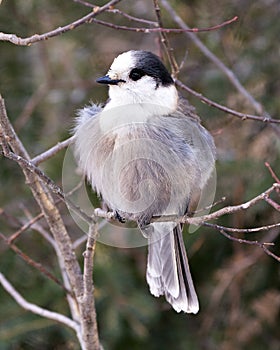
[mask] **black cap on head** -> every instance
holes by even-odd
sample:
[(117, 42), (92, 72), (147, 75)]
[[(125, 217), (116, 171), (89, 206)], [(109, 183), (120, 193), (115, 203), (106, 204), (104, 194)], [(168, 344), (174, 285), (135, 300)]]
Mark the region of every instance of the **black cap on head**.
[(160, 82), (163, 86), (167, 86), (173, 84), (174, 84), (174, 82), (171, 76), (166, 68), (159, 58), (159, 57), (152, 53), (148, 51), (134, 51), (134, 55), (135, 55), (137, 61), (136, 66), (135, 68), (140, 70), (144, 72), (145, 74), (150, 76), (156, 79), (157, 83), (160, 84)]

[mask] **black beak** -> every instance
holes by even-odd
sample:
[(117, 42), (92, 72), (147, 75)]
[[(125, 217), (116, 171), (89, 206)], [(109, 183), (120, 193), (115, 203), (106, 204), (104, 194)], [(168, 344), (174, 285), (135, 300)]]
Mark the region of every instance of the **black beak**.
[(120, 79), (112, 79), (108, 76), (110, 75), (106, 75), (106, 76), (101, 77), (96, 80), (97, 83), (112, 85), (116, 85), (121, 82), (125, 82), (124, 80)]

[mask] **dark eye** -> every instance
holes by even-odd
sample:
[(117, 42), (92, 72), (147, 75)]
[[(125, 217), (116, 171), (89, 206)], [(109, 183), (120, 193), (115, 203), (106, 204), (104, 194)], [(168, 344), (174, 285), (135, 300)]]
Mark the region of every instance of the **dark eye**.
[(129, 76), (131, 80), (132, 79), (134, 81), (136, 81), (142, 78), (145, 74), (145, 72), (143, 70), (136, 68), (135, 69), (131, 69), (133, 70), (131, 71)]

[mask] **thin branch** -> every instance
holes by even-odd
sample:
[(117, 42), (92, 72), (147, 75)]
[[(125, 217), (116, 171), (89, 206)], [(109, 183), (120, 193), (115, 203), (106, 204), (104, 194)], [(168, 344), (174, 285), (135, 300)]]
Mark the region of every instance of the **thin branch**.
[(259, 121), (266, 123), (271, 123), (280, 124), (280, 119), (273, 119), (269, 117), (265, 116), (258, 116), (239, 112), (222, 105), (219, 104), (207, 98), (200, 93), (197, 92), (193, 90), (187, 86), (179, 80), (175, 80), (176, 85), (188, 92), (199, 99), (203, 102), (212, 107), (214, 107), (222, 111), (237, 117), (243, 120), (247, 120), (247, 119)]
[(63, 282), (63, 285), (66, 292), (66, 296), (71, 313), (74, 320), (79, 321), (80, 319), (80, 314), (77, 303), (74, 297), (70, 291), (71, 287), (65, 266), (63, 257), (62, 256), (57, 244), (55, 241), (47, 231), (37, 222), (31, 219), (33, 219), (30, 214), (28, 210), (25, 210), (25, 212), (26, 216), (31, 220), (29, 221), (33, 221), (32, 228), (38, 232), (50, 243), (54, 250), (56, 254), (58, 261)]
[(268, 162), (265, 162), (265, 165), (268, 169), (273, 179), (278, 183), (280, 183), (280, 180), (273, 170)]
[[(28, 213), (25, 210), (25, 214), (29, 217), (29, 221), (24, 224), (14, 233), (9, 237), (9, 243), (11, 243), (15, 240), (24, 232), (28, 229), (32, 227), (32, 229), (34, 229), (38, 231), (38, 226), (37, 222), (44, 217), (43, 212), (40, 213), (33, 217)], [(55, 242), (51, 236), (44, 230), (44, 234), (43, 235), (46, 240), (56, 249), (57, 249), (56, 243)], [(66, 197), (70, 196), (81, 186), (82, 182), (82, 181), (70, 191), (66, 193)], [(55, 203), (57, 206), (61, 201), (60, 197)], [(4, 211), (0, 209), (0, 215), (4, 213)], [(42, 230), (41, 224), (40, 227), (40, 234)], [(21, 225), (20, 221), (18, 225)]]
[[(155, 28), (131, 27), (120, 25), (115, 24), (94, 18), (91, 19), (91, 22), (99, 24), (116, 30), (133, 31), (133, 32), (149, 34), (152, 33), (172, 33), (174, 34), (191, 33), (206, 32), (213, 31), (217, 30), (230, 24), (236, 21), (237, 21), (238, 17), (236, 16), (231, 19), (222, 23), (221, 24), (210, 27), (204, 28), (188, 28), (184, 29), (176, 28), (169, 28), (157, 27)], [(1, 39), (1, 32), (0, 34), (0, 41)]]
[(50, 272), (41, 264), (37, 262), (31, 258), (27, 255), (13, 243), (9, 242), (9, 238), (8, 240), (0, 231), (0, 238), (5, 241), (8, 246), (21, 258), (29, 265), (31, 266), (47, 277), (58, 285), (68, 293), (71, 294), (70, 290), (65, 288), (65, 286)]
[(37, 232), (52, 246), (55, 251), (57, 251), (57, 245), (55, 241), (50, 234), (39, 222), (35, 222), (32, 226), (32, 229)]
[(12, 298), (24, 309), (38, 315), (55, 321), (63, 324), (67, 326), (76, 331), (76, 333), (80, 332), (79, 324), (67, 317), (61, 314), (47, 310), (29, 302), (20, 295), (0, 271), (0, 282), (3, 287)]
[(0, 41), (7, 41), (12, 43), (16, 45), (25, 46), (29, 46), (37, 42), (46, 40), (53, 37), (57, 36), (66, 32), (74, 29), (86, 23), (90, 23), (95, 17), (105, 11), (112, 6), (114, 6), (122, 0), (112, 0), (108, 2), (108, 3), (101, 7), (97, 7), (91, 12), (85, 16), (69, 24), (51, 31), (45, 33), (40, 35), (38, 34), (32, 35), (31, 37), (23, 38), (17, 36), (17, 35), (0, 32)]
[(270, 198), (267, 198), (264, 200), (276, 210), (280, 212), (280, 204), (277, 203)]
[(204, 212), (203, 211), (211, 209), (219, 204), (223, 203), (226, 199), (226, 197), (222, 197), (222, 198), (218, 200), (212, 204), (198, 210), (193, 211), (189, 211), (188, 214), (191, 216), (200, 212)]
[(18, 218), (13, 215), (8, 213), (5, 209), (1, 208), (0, 209), (0, 216), (3, 216), (3, 218), (7, 224), (8, 224), (13, 228), (19, 229), (17, 228), (21, 227), (22, 223)]
[(267, 246), (272, 245), (274, 245), (274, 243), (268, 242), (268, 243), (266, 242), (252, 241), (238, 238), (234, 237), (227, 233), (223, 230), (219, 230), (220, 233), (227, 238), (235, 242), (248, 244), (249, 245), (255, 245), (263, 249), (266, 254), (272, 257), (279, 262), (280, 262), (280, 257), (271, 252), (267, 247)]
[(133, 16), (130, 15), (118, 9), (114, 8), (115, 9), (108, 9), (107, 12), (120, 15), (128, 19), (128, 20), (137, 22), (146, 24), (148, 25), (157, 26), (157, 22), (148, 20), (141, 18)]
[(217, 230), (222, 230), (226, 232), (239, 233), (254, 233), (263, 231), (267, 231), (273, 228), (280, 227), (280, 223), (273, 224), (269, 225), (265, 225), (260, 227), (250, 228), (237, 228), (227, 227), (215, 224), (211, 224), (211, 223), (206, 222), (202, 224), (203, 226), (210, 227)]
[[(171, 47), (170, 43), (167, 36), (167, 33), (163, 32), (160, 32), (160, 34), (161, 42), (164, 48), (170, 64), (172, 72), (172, 77), (177, 77), (177, 76), (179, 72), (179, 68), (176, 60), (174, 55), (174, 51)], [(163, 28), (163, 23), (161, 15), (161, 11), (159, 5), (158, 0), (153, 0), (154, 8), (156, 14), (158, 25), (159, 28)]]
[(179, 66), (179, 71), (181, 71), (188, 57), (189, 51), (188, 47), (185, 51), (185, 53), (181, 62)]
[[(152, 21), (141, 18), (135, 17), (128, 14), (118, 9), (114, 8), (110, 8), (106, 10), (106, 12), (120, 15), (132, 21), (143, 23), (155, 26), (157, 26), (157, 22)], [(74, 2), (79, 3), (87, 7), (93, 8), (93, 9), (98, 7), (98, 6), (82, 0), (73, 0)]]
[(189, 218), (189, 223), (191, 223), (195, 225), (197, 224), (199, 225), (203, 222), (209, 221), (217, 218), (226, 214), (231, 214), (242, 210), (246, 210), (251, 207), (255, 205), (259, 202), (266, 199), (270, 194), (278, 188), (280, 188), (280, 184), (274, 183), (271, 187), (257, 196), (246, 202), (242, 204), (238, 205), (225, 207), (213, 213), (199, 217)]
[[(71, 289), (71, 285), (68, 276), (63, 257), (59, 248), (58, 247), (57, 243), (55, 241), (45, 229), (37, 222), (31, 227), (35, 230), (47, 240), (52, 246), (55, 252), (57, 257), (64, 286), (67, 291)], [(79, 307), (72, 293), (66, 293), (66, 296), (68, 303), (73, 319), (77, 321), (78, 322), (80, 322), (80, 314)]]
[[(41, 220), (44, 216), (43, 212), (41, 212), (34, 217), (32, 217), (29, 213), (28, 218), (29, 219), (26, 223), (22, 224), (19, 221), (20, 228), (9, 237), (9, 243), (11, 243), (15, 240), (23, 233), (30, 228), (37, 230), (36, 226), (39, 220)], [(46, 235), (44, 235), (44, 236), (49, 243), (53, 246), (54, 246), (55, 242), (52, 237), (48, 234)], [(56, 205), (62, 202), (61, 199), (58, 199), (55, 203)]]
[(14, 243), (12, 242), (17, 239), (21, 234), (31, 227), (35, 223), (42, 218), (43, 218), (43, 213), (41, 212), (36, 216), (31, 219), (17, 230), (17, 231), (10, 236), (8, 240), (8, 244)]
[(73, 142), (74, 138), (74, 136), (72, 136), (65, 140), (57, 143), (57, 144), (49, 149), (33, 158), (31, 161), (34, 165), (37, 165), (51, 158), (55, 155), (60, 151), (66, 148)]
[[(237, 205), (233, 206), (228, 206), (218, 210), (216, 212), (198, 217), (193, 217), (183, 216), (179, 217), (175, 215), (171, 215), (155, 216), (151, 219), (151, 222), (167, 222), (172, 221), (178, 223), (183, 223), (196, 225), (200, 225), (211, 220), (213, 220), (227, 214), (231, 214), (239, 211), (246, 210), (255, 205), (259, 202), (268, 198), (271, 193), (280, 188), (280, 184), (274, 183), (270, 188), (248, 201), (242, 204)], [(104, 218), (110, 220), (117, 220), (114, 212), (107, 211), (100, 208), (95, 208), (93, 212), (94, 212), (94, 216)]]
[[(193, 217), (183, 216), (179, 217), (175, 215), (171, 215), (155, 216), (151, 219), (151, 222), (167, 222), (172, 221), (178, 223), (183, 223), (197, 225), (202, 225), (207, 222), (218, 218), (222, 216), (227, 214), (231, 214), (239, 211), (246, 210), (255, 205), (259, 202), (267, 199), (272, 192), (280, 188), (280, 184), (274, 183), (270, 188), (248, 201), (242, 204), (237, 205), (233, 206), (228, 206), (218, 210), (216, 212), (198, 217)], [(104, 218), (108, 220), (116, 220), (114, 212), (107, 211), (100, 208), (94, 209), (94, 214), (96, 217), (100, 217)], [(275, 223), (275, 227), (279, 226)]]
[(94, 8), (99, 7), (86, 1), (80, 0), (72, 0), (75, 2), (83, 5), (87, 7)]
[[(193, 217), (183, 216), (179, 217), (174, 215), (158, 216), (152, 218), (151, 222), (165, 222), (172, 221), (178, 223), (184, 223), (196, 225), (198, 226), (204, 223), (218, 218), (222, 216), (227, 214), (231, 214), (239, 211), (246, 210), (255, 205), (259, 202), (266, 199), (272, 192), (279, 188), (280, 188), (280, 184), (274, 183), (270, 188), (248, 201), (242, 204), (233, 206), (228, 206), (218, 210), (216, 212), (198, 217)], [(107, 217), (103, 214), (101, 210), (100, 212), (94, 211), (100, 215), (97, 216)]]

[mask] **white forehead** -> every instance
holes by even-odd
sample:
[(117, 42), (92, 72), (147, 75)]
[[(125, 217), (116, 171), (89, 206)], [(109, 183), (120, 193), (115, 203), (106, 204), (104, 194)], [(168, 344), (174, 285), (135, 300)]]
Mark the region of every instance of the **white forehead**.
[(117, 73), (121, 73), (129, 71), (136, 66), (136, 58), (134, 54), (134, 51), (129, 51), (121, 54), (115, 58), (110, 68), (110, 71)]

